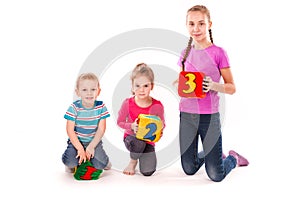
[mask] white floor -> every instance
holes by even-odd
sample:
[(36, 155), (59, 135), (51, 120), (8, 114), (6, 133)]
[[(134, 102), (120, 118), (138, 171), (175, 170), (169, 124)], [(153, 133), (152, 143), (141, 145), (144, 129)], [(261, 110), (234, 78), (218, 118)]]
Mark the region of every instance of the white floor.
[[(235, 168), (222, 182), (216, 183), (208, 179), (203, 167), (194, 176), (188, 176), (183, 173), (179, 159), (172, 165), (157, 171), (152, 177), (144, 177), (138, 173), (133, 176), (124, 175), (121, 171), (113, 168), (103, 172), (98, 180), (88, 181), (79, 181), (73, 178), (73, 175), (64, 171), (64, 167), (61, 160), (57, 159), (57, 155), (48, 156), (43, 158), (39, 156), (32, 163), (24, 154), (21, 158), (23, 163), (29, 163), (20, 168), (14, 162), (4, 162), (1, 167), (2, 175), (1, 183), (2, 187), (1, 194), (9, 199), (71, 199), (73, 200), (94, 199), (160, 199), (164, 198), (171, 199), (187, 199), (191, 198), (198, 199), (220, 199), (220, 198), (241, 200), (247, 199), (251, 200), (256, 199), (271, 199), (276, 197), (278, 199), (299, 199), (298, 187), (296, 182), (299, 175), (296, 170), (298, 165), (294, 166), (290, 162), (289, 166), (285, 166), (281, 161), (272, 166), (270, 161), (274, 157), (264, 160), (259, 157), (255, 158), (250, 154), (248, 158), (250, 162), (249, 166)], [(51, 165), (42, 165), (54, 161)], [(50, 158), (50, 162), (45, 161)]]
[[(139, 198), (143, 199), (164, 198), (171, 198), (184, 199), (191, 198), (200, 199), (204, 198), (211, 199), (218, 199), (222, 198), (229, 199), (258, 199), (275, 197), (282, 198), (292, 197), (292, 193), (283, 188), (280, 183), (270, 185), (270, 178), (267, 173), (263, 176), (263, 168), (257, 166), (255, 162), (246, 167), (235, 168), (222, 182), (216, 183), (209, 180), (203, 168), (194, 176), (186, 176), (181, 169), (180, 162), (178, 161), (173, 165), (158, 171), (152, 177), (144, 177), (138, 173), (133, 176), (129, 176), (125, 175), (119, 170), (114, 169), (103, 172), (100, 179), (93, 181), (79, 181), (74, 179), (72, 174), (68, 174), (63, 171), (63, 167), (55, 172), (53, 179), (53, 191), (61, 193), (65, 197), (72, 197), (73, 199), (94, 198), (99, 195), (97, 199), (106, 198), (117, 198), (132, 199)], [(49, 194), (55, 197), (55, 194)], [(292, 191), (290, 187), (288, 190)]]

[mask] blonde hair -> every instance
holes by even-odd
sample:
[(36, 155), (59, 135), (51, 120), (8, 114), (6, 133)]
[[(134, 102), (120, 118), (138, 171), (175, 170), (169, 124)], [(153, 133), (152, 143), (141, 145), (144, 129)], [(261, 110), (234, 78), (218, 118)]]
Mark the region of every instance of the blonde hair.
[(98, 89), (99, 87), (100, 89), (100, 85), (98, 77), (93, 73), (81, 73), (83, 74), (79, 75), (76, 81), (76, 87), (77, 91), (79, 89), (79, 85), (80, 81), (85, 80), (92, 80), (97, 82)]
[[(195, 11), (199, 11), (207, 16), (208, 21), (211, 22), (211, 20), (210, 11), (203, 5), (196, 5), (187, 10), (187, 15), (188, 17), (188, 13), (191, 12)], [(189, 53), (191, 49), (192, 45), (192, 41), (193, 41), (192, 37), (190, 37), (188, 43), (187, 47), (186, 48), (185, 53), (183, 57), (182, 63), (183, 71), (184, 69), (184, 64)], [(209, 31), (209, 35), (211, 43), (215, 43), (213, 41), (212, 32), (210, 28)]]
[[(146, 76), (150, 81), (153, 86), (154, 82), (154, 75), (153, 71), (147, 64), (143, 63), (140, 63), (136, 65), (132, 72), (130, 78), (133, 85), (133, 83), (135, 78), (139, 77), (140, 76)], [(134, 94), (134, 92), (131, 93)]]

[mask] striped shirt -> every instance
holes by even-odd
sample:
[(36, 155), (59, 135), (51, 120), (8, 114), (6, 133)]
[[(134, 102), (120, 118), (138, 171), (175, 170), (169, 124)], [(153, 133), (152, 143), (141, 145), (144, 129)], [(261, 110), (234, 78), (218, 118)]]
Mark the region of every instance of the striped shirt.
[(74, 130), (77, 135), (78, 139), (82, 142), (91, 142), (94, 137), (98, 127), (99, 121), (106, 118), (110, 116), (110, 115), (105, 105), (102, 101), (97, 101), (96, 99), (94, 107), (90, 109), (87, 109), (82, 106), (81, 100), (77, 100), (70, 105), (67, 111), (64, 116), (65, 119), (70, 120), (75, 122), (75, 126)]

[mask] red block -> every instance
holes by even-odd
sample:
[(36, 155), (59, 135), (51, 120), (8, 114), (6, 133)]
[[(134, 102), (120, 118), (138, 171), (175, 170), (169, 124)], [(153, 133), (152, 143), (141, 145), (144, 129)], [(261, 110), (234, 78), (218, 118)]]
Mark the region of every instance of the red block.
[(179, 96), (189, 98), (203, 98), (207, 95), (206, 94), (203, 90), (202, 86), (204, 77), (205, 77), (205, 74), (201, 72), (193, 72), (181, 71), (179, 75), (178, 94)]

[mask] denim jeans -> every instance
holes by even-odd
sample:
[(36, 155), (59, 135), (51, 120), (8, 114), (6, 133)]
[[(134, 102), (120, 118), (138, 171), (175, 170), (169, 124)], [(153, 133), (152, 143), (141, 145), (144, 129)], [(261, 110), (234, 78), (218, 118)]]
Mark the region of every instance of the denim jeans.
[(129, 135), (124, 138), (124, 143), (126, 147), (130, 152), (130, 158), (134, 160), (139, 160), (139, 168), (141, 173), (145, 176), (151, 176), (156, 170), (157, 160), (154, 146), (136, 138), (136, 137)]
[[(219, 113), (209, 114), (194, 114), (182, 112), (180, 114), (180, 130), (179, 136), (182, 168), (186, 174), (191, 175), (195, 174), (200, 168), (205, 163), (205, 169), (208, 176), (212, 181), (219, 182), (223, 180), (232, 169), (236, 167), (236, 160), (233, 156), (229, 155), (226, 159), (222, 160), (222, 137), (221, 130), (220, 117)], [(199, 143), (199, 136), (200, 136), (202, 147), (202, 151), (199, 152), (198, 147)]]
[[(107, 165), (109, 161), (109, 159), (106, 153), (103, 148), (102, 141), (100, 141), (96, 147), (95, 150), (94, 157), (90, 160), (93, 165), (96, 169), (104, 169)], [(62, 157), (62, 161), (67, 167), (72, 168), (78, 166), (79, 158), (76, 158), (77, 154), (77, 150), (70, 141), (69, 139), (67, 142), (67, 148), (63, 154)], [(81, 142), (85, 150), (89, 143), (85, 143)]]

